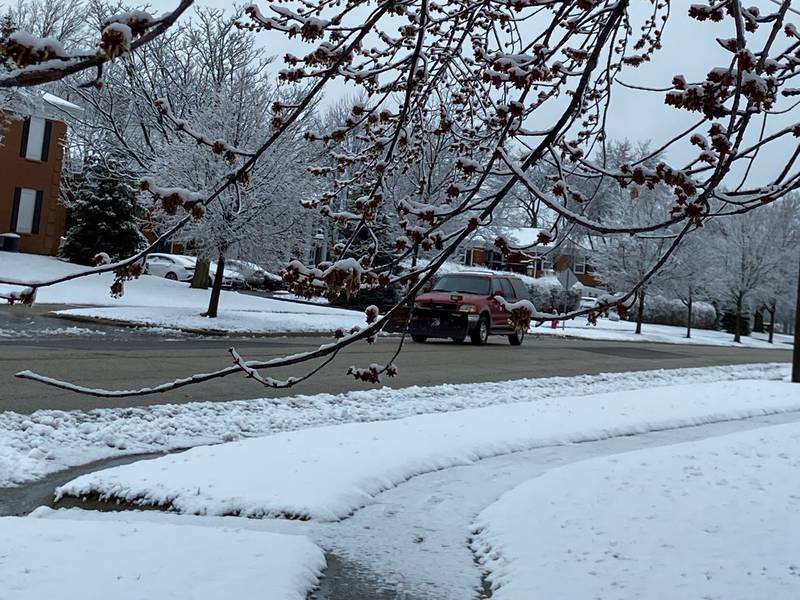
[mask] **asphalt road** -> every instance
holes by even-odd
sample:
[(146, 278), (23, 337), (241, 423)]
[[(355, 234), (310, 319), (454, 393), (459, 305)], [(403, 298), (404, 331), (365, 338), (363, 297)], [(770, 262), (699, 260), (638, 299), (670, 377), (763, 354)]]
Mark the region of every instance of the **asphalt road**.
[[(46, 336), (30, 339), (0, 340), (0, 410), (30, 412), (39, 409), (85, 409), (210, 400), (214, 401), (327, 392), (336, 393), (372, 387), (345, 374), (350, 365), (361, 367), (389, 361), (396, 348), (397, 338), (385, 338), (372, 345), (361, 343), (345, 351), (323, 372), (291, 389), (277, 391), (264, 388), (240, 375), (155, 396), (120, 399), (93, 398), (15, 378), (14, 373), (26, 368), (54, 378), (65, 378), (85, 386), (124, 389), (138, 388), (227, 366), (231, 363), (227, 349), (233, 345), (246, 359), (263, 359), (310, 350), (330, 341), (322, 338), (202, 339), (190, 337), (170, 340), (158, 335)], [(385, 382), (393, 387), (493, 381), (531, 377), (567, 376), (592, 373), (766, 362), (789, 362), (789, 351), (638, 343), (629, 343), (528, 337), (522, 347), (511, 347), (503, 337), (495, 337), (488, 346), (478, 347), (436, 341), (421, 345), (409, 343), (396, 361), (399, 371), (398, 377)], [(303, 374), (303, 370), (279, 370), (269, 374), (278, 378)]]

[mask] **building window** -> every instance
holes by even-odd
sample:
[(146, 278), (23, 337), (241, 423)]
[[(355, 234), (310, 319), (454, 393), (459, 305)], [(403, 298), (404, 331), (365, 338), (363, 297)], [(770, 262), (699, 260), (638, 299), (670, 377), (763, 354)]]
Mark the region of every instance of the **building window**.
[(23, 130), (21, 156), (30, 160), (41, 161), (47, 161), (49, 156), (49, 149), (51, 133), (51, 122), (39, 117), (32, 117), (24, 121)]
[(17, 233), (37, 234), (39, 230), (39, 223), (41, 215), (43, 193), (41, 191), (25, 188), (16, 188), (12, 212), (11, 231)]
[(467, 266), (474, 266), (473, 257), (473, 249), (471, 248), (467, 248), (465, 254), (464, 264)]
[(574, 272), (577, 274), (583, 274), (587, 272), (586, 256), (581, 256), (576, 258), (575, 257), (574, 266)]

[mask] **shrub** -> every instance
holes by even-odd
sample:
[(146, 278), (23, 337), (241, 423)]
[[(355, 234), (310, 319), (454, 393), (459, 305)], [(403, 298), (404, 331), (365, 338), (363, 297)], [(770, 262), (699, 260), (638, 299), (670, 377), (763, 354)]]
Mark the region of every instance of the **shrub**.
[(565, 290), (559, 281), (553, 277), (545, 277), (536, 279), (526, 279), (527, 288), (528, 288), (531, 300), (538, 311), (550, 313), (555, 309), (558, 313), (568, 312), (576, 309), (579, 305), (581, 296), (579, 291), (573, 290)]
[[(660, 295), (646, 296), (643, 322), (647, 323), (677, 326), (686, 326), (688, 307), (679, 299), (668, 299)], [(692, 309), (692, 326), (701, 329), (713, 329), (716, 318), (716, 312), (712, 304), (706, 302), (694, 301)], [(635, 315), (635, 308), (630, 315)]]
[[(736, 315), (735, 311), (727, 310), (722, 314), (721, 326), (725, 331), (733, 335), (735, 334), (736, 322)], [(741, 316), (741, 336), (749, 336), (751, 332), (750, 325), (750, 315), (744, 312)]]

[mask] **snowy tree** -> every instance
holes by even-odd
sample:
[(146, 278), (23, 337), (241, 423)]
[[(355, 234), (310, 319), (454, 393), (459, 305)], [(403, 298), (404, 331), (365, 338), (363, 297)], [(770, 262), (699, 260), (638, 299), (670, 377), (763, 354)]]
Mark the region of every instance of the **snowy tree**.
[(83, 180), (77, 190), (70, 212), (72, 224), (60, 249), (60, 255), (72, 262), (87, 265), (102, 264), (110, 259), (116, 261), (136, 253), (147, 245), (147, 241), (140, 231), (137, 221), (137, 207), (135, 181), (118, 157), (112, 156), (92, 159), (87, 166), (83, 175)]
[(672, 267), (669, 271), (669, 277), (665, 278), (662, 287), (667, 294), (678, 298), (686, 308), (686, 337), (691, 339), (694, 306), (697, 301), (707, 299), (714, 287), (715, 256), (711, 247), (702, 236), (696, 233), (687, 238), (671, 259)]
[[(597, 277), (613, 292), (635, 291), (636, 315), (636, 334), (641, 334), (647, 294), (651, 292), (655, 293), (673, 277), (677, 268), (676, 261), (669, 260), (655, 273), (648, 277), (654, 267), (666, 253), (674, 238), (669, 229), (658, 234), (641, 233), (628, 236), (606, 236), (597, 246), (592, 258)], [(646, 189), (640, 193), (620, 195), (605, 208), (604, 222), (610, 225), (644, 226), (657, 220), (669, 204), (668, 190), (660, 185), (651, 190)]]
[(788, 280), (794, 282), (787, 268), (791, 263), (793, 253), (796, 261), (796, 246), (791, 243), (797, 234), (796, 223), (797, 205), (789, 202), (770, 207), (747, 216), (741, 215), (717, 220), (710, 225), (713, 237), (710, 241), (716, 255), (715, 268), (712, 272), (714, 289), (735, 313), (735, 342), (741, 342), (743, 316), (746, 310), (754, 307), (765, 298), (776, 298), (776, 291)]

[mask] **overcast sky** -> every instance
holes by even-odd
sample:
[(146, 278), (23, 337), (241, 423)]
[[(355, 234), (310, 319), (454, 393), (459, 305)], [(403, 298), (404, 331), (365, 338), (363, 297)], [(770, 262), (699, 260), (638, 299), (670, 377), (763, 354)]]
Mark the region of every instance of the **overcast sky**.
[[(689, 81), (701, 79), (712, 67), (727, 66), (731, 56), (714, 41), (716, 37), (733, 37), (729, 18), (721, 24), (700, 23), (686, 16), (692, 0), (673, 0), (671, 14), (663, 40), (663, 49), (656, 54), (653, 61), (637, 69), (627, 68), (620, 78), (623, 82), (656, 87), (668, 87), (674, 74), (684, 74)], [(618, 86), (609, 117), (609, 139), (649, 140), (656, 147), (700, 118), (698, 113), (690, 113), (663, 105), (664, 95), (630, 90)], [(309, 46), (274, 32), (255, 33), (258, 41), (279, 58), (288, 51), (301, 56), (308, 51)], [(794, 149), (794, 138), (781, 145), (776, 145), (759, 157), (758, 181), (770, 179), (778, 165)], [(325, 92), (327, 104), (349, 94), (344, 84), (336, 81)], [(632, 0), (634, 20), (652, 9), (650, 1)], [(198, 6), (207, 6), (231, 10), (231, 2), (220, 0), (197, 0)], [(772, 119), (768, 130), (774, 130), (796, 120), (796, 115)], [(669, 158), (678, 162), (695, 152), (687, 146), (682, 149), (676, 149)], [(156, 10), (169, 10), (177, 4), (176, 0), (155, 0), (152, 4)], [(776, 7), (768, 0), (756, 0), (752, 3), (767, 13)], [(275, 62), (276, 70), (282, 66), (281, 60)], [(800, 18), (792, 14), (794, 22), (800, 22)], [(266, 4), (261, 2), (262, 9), (266, 9)], [(633, 24), (637, 29), (641, 22)]]

